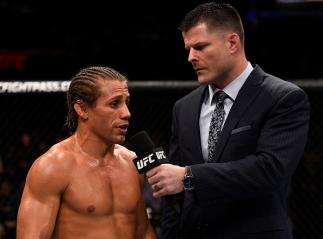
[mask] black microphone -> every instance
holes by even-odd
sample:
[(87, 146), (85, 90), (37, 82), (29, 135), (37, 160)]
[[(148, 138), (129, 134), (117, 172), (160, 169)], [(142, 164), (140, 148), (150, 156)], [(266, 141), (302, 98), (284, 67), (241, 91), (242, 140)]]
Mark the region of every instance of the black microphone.
[(137, 170), (140, 174), (146, 173), (149, 170), (161, 164), (169, 162), (164, 151), (162, 147), (156, 147), (146, 131), (140, 131), (129, 139), (129, 141), (130, 149), (134, 151), (137, 155), (137, 158), (133, 160), (133, 164), (134, 163)]

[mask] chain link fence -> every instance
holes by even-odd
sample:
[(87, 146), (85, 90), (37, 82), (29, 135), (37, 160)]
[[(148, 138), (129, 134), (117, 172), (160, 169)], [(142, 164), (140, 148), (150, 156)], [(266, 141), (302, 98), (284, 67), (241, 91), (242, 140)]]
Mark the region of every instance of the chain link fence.
[[(3, 91), (0, 95), (0, 131), (1, 135), (0, 140), (0, 239), (15, 239), (17, 212), (26, 174), (33, 161), (47, 150), (50, 146), (66, 137), (67, 133), (63, 128), (66, 112), (65, 93), (60, 91), (54, 92), (45, 92), (41, 90), (36, 92), (20, 92), (10, 93)], [(323, 238), (323, 178), (322, 174), (323, 166), (322, 156), (323, 152), (323, 123), (320, 119), (323, 114), (323, 86), (316, 82), (306, 81), (307, 83), (298, 82), (307, 93), (312, 105), (309, 137), (304, 156), (294, 176), (289, 201), (289, 212), (291, 223), (293, 224), (295, 239), (312, 239)], [(128, 137), (141, 130), (146, 130), (157, 146), (162, 146), (167, 152), (170, 131), (172, 108), (175, 101), (189, 92), (195, 87), (196, 83), (190, 83), (181, 82), (176, 84), (171, 82), (130, 82), (130, 92), (131, 96), (130, 109), (132, 114)], [(146, 185), (144, 192), (147, 202), (147, 211), (154, 226), (159, 233), (160, 202), (151, 196), (150, 187)]]

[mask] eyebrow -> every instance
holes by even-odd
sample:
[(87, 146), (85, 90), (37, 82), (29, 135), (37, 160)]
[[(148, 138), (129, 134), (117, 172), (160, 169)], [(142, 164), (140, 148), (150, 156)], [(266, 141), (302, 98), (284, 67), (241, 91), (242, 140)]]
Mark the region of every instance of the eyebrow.
[(190, 48), (194, 48), (203, 46), (208, 45), (209, 45), (209, 42), (204, 41), (200, 41), (198, 42), (197, 42), (191, 45), (190, 47), (186, 46), (185, 47), (186, 51), (187, 50)]
[[(117, 95), (108, 99), (108, 101), (115, 100), (122, 100), (124, 97), (124, 95), (122, 94), (118, 95)], [(130, 99), (130, 95), (128, 95), (130, 94), (126, 95), (126, 101), (129, 101)]]

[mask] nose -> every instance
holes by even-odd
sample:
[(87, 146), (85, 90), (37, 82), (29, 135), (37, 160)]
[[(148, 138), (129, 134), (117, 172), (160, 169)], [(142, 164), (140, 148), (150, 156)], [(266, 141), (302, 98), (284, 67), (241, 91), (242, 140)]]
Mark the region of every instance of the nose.
[(192, 63), (192, 62), (197, 60), (197, 58), (195, 50), (192, 48), (190, 48), (188, 56), (188, 62)]
[(131, 116), (131, 114), (127, 105), (125, 104), (122, 110), (121, 114), (121, 118), (124, 119), (129, 119)]

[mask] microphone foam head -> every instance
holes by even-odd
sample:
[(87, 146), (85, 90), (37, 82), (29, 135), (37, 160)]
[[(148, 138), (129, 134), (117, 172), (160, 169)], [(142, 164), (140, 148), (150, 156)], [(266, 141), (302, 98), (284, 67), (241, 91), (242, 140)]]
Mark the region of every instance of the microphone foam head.
[(146, 131), (141, 131), (137, 133), (129, 139), (130, 149), (134, 151), (138, 156), (145, 154), (147, 152), (151, 151), (155, 146), (153, 142), (149, 136)]

